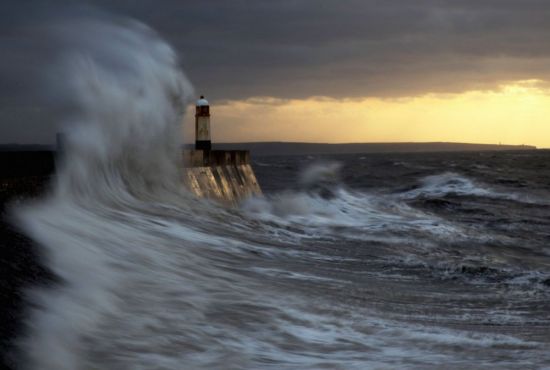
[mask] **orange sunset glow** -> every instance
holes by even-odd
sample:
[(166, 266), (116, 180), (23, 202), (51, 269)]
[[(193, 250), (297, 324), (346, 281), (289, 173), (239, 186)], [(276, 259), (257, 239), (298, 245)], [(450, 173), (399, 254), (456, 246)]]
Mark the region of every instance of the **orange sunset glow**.
[[(438, 141), (484, 143), (528, 144), (540, 147), (550, 147), (550, 91), (542, 86), (542, 80), (524, 80), (502, 84), (498, 89), (483, 91), (471, 91), (455, 94), (429, 94), (404, 98), (388, 99), (377, 98), (341, 99), (318, 97), (303, 99), (252, 98), (244, 100), (231, 100), (213, 104), (212, 111), (214, 125), (213, 134), (214, 140), (219, 142), (266, 141), (322, 142), (331, 143), (360, 142), (417, 142)], [(192, 112), (186, 114), (184, 134), (186, 141), (193, 137)]]

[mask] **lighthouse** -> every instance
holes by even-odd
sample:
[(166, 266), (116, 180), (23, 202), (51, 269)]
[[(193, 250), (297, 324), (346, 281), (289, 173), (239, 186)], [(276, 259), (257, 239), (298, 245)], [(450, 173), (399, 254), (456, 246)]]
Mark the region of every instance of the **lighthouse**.
[(209, 104), (207, 100), (201, 95), (199, 101), (198, 99), (196, 103), (195, 124), (195, 135), (196, 133), (195, 149), (198, 150), (210, 151), (211, 149), (210, 117), (209, 108)]

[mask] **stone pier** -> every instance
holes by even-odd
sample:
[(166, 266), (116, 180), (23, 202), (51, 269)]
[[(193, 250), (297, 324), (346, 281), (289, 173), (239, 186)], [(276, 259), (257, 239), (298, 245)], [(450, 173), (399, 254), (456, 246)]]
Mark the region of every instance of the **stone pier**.
[[(182, 154), (183, 180), (185, 186), (198, 197), (203, 197), (215, 200), (227, 205), (235, 205), (248, 196), (261, 194), (260, 188), (250, 163), (250, 153), (246, 150), (223, 151), (219, 150), (204, 151), (200, 150), (184, 150)], [(0, 199), (6, 200), (18, 195), (33, 194), (40, 192), (45, 188), (46, 184), (55, 173), (55, 151), (0, 151)]]
[(231, 151), (215, 150), (208, 151), (198, 150), (183, 150), (184, 180), (185, 185), (197, 196), (211, 199), (229, 205), (235, 205), (240, 201), (250, 196), (261, 194), (261, 190), (251, 166), (250, 161), (250, 153), (246, 150), (235, 150)]

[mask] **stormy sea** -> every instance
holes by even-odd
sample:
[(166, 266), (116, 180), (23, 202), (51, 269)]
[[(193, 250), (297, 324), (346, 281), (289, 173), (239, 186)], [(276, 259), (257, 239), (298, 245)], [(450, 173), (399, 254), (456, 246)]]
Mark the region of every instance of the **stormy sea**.
[(550, 367), (550, 152), (472, 153), (376, 154), (330, 156), (280, 156), (257, 158), (253, 164), (265, 196), (245, 201), (239, 208), (228, 208), (184, 194), (96, 194), (90, 199), (59, 199), (28, 211), (27, 229), (45, 249), (45, 263), (62, 279), (54, 285), (33, 293), (34, 313), (30, 320), (31, 333), (24, 344), (37, 369), (269, 369), (469, 368), (534, 369)]
[(253, 166), (265, 195), (244, 201), (237, 207), (227, 207), (190, 195), (182, 185), (180, 141), (181, 106), (193, 93), (171, 49), (143, 25), (93, 22), (88, 29), (110, 40), (107, 50), (94, 54), (95, 43), (86, 43), (87, 57), (71, 57), (65, 71), (78, 111), (73, 116), (63, 161), (48, 191), (38, 199), (14, 207), (13, 223), (38, 246), (41, 263), (56, 277), (52, 283), (26, 289), (25, 327), (16, 339), (18, 366), (31, 369), (442, 369), (537, 369), (550, 367), (550, 152), (370, 154), (319, 156), (278, 156), (253, 158)]

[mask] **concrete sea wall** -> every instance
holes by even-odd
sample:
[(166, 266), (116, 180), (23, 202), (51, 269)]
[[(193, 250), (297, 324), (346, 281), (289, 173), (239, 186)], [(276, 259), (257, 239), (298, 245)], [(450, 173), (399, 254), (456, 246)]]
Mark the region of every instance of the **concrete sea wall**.
[[(227, 205), (235, 205), (242, 200), (252, 195), (258, 195), (262, 193), (250, 163), (250, 152), (245, 150), (219, 151), (184, 150), (182, 154), (183, 182), (194, 195), (211, 199)], [(55, 151), (0, 151), (0, 200), (4, 203), (10, 200), (38, 195), (46, 189), (50, 179), (55, 173)]]
[(55, 173), (55, 152), (51, 151), (2, 151), (0, 154), (0, 210), (2, 210), (8, 203), (27, 198), (39, 196), (47, 188), (52, 175)]
[(183, 152), (184, 174), (184, 183), (196, 196), (208, 198), (229, 205), (234, 205), (246, 198), (253, 195), (261, 195), (261, 190), (250, 163), (250, 155), (249, 151), (240, 150), (230, 151), (215, 151), (187, 150)]

